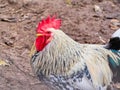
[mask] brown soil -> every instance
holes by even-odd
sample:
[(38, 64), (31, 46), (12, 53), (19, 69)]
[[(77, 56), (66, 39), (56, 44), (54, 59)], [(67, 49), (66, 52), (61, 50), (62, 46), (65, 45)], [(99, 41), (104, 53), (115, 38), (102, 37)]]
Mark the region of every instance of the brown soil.
[[(113, 24), (117, 21), (120, 22), (120, 5), (119, 0), (114, 1), (110, 0), (71, 0), (71, 2), (65, 2), (68, 0), (14, 0), (0, 0), (0, 53), (0, 59), (4, 60), (10, 64), (9, 66), (0, 66), (0, 90), (49, 90), (49, 88), (37, 79), (34, 75), (31, 69), (30, 64), (30, 55), (29, 57), (30, 50), (34, 42), (35, 38), (35, 30), (38, 23), (41, 20), (49, 15), (55, 15), (60, 18), (62, 19), (62, 25), (61, 29), (67, 34), (75, 40), (81, 43), (103, 44), (107, 42), (109, 39), (111, 35), (116, 29), (120, 27), (120, 25)], [(94, 10), (95, 5), (98, 5), (100, 8), (100, 10)]]

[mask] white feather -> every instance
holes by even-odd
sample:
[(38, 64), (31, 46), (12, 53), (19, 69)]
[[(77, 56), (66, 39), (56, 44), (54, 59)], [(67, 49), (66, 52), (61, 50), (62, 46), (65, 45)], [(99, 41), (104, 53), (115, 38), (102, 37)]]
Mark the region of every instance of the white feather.
[(113, 33), (112, 38), (117, 37), (119, 37), (120, 39), (120, 28), (115, 32)]

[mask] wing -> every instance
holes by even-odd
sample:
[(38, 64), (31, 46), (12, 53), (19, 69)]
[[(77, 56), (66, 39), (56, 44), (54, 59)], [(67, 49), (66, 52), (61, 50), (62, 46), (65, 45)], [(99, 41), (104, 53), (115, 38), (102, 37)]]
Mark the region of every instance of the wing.
[(48, 80), (47, 78), (47, 81), (51, 82), (51, 85), (53, 85), (57, 87), (61, 90), (94, 90), (94, 88), (92, 84), (92, 82), (90, 78), (89, 79), (87, 75), (86, 77), (86, 75), (83, 71), (79, 71), (75, 74), (73, 74), (68, 77), (69, 76), (63, 76), (59, 75), (59, 76), (54, 75), (50, 75), (50, 79)]
[(100, 86), (101, 85), (94, 87), (92, 80), (92, 79), (88, 70), (87, 66), (85, 66), (85, 69), (81, 71), (81, 70), (76, 73), (73, 73), (73, 74), (69, 76), (55, 75), (49, 75), (51, 76), (43, 81), (48, 82), (50, 83), (48, 84), (52, 84), (50, 85), (57, 88), (57, 90), (58, 90), (59, 87), (59, 90), (106, 90), (106, 87)]

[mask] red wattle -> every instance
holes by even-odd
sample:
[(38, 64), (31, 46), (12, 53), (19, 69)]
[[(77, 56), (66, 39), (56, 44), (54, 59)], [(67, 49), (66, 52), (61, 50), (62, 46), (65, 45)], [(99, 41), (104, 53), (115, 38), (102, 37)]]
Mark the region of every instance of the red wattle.
[(38, 36), (36, 39), (35, 45), (36, 47), (37, 52), (38, 51), (42, 51), (45, 46), (52, 40), (52, 36), (50, 35), (45, 35), (41, 36)]
[(45, 42), (44, 37), (45, 36), (39, 36), (41, 37), (37, 37), (36, 40), (35, 44), (37, 52), (38, 51), (42, 51), (44, 47)]

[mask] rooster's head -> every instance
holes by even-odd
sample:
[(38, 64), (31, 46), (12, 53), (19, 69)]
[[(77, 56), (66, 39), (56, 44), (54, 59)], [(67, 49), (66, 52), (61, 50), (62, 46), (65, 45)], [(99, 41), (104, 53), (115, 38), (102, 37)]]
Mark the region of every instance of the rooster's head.
[(35, 42), (36, 50), (38, 51), (42, 51), (45, 46), (52, 40), (53, 35), (51, 31), (48, 29), (53, 28), (56, 30), (58, 30), (59, 29), (61, 24), (61, 20), (59, 19), (55, 19), (55, 17), (47, 17), (46, 19), (41, 21), (38, 25), (37, 30), (36, 28), (37, 37)]

